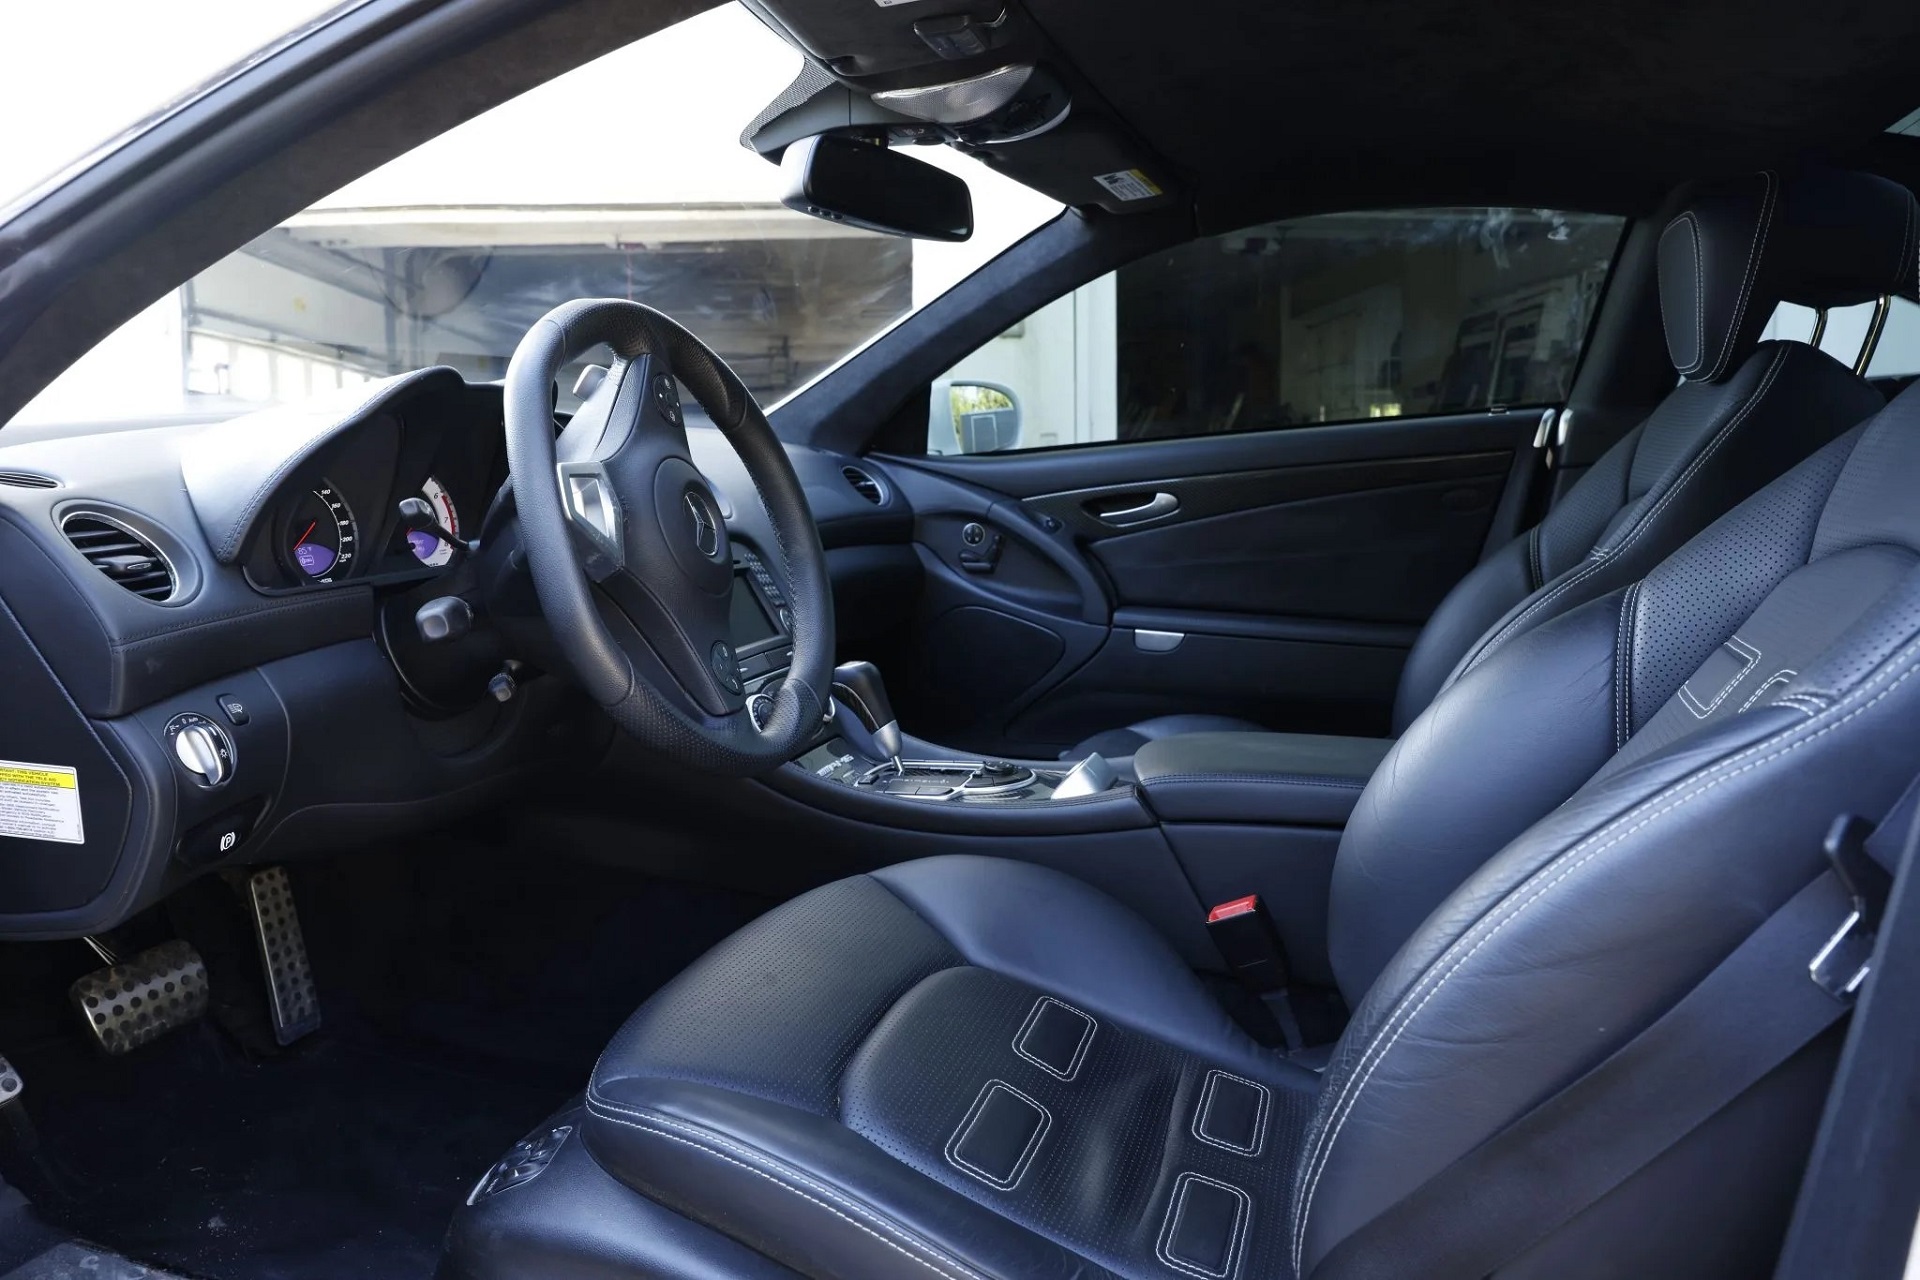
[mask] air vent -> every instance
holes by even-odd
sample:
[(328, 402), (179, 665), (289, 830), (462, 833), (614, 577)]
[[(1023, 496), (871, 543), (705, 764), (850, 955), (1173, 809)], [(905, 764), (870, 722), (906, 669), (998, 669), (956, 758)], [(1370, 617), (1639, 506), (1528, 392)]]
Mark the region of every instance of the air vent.
[(58, 487), (58, 482), (51, 477), (35, 473), (18, 471), (0, 471), (0, 485), (25, 488), (46, 489)]
[(876, 505), (883, 505), (886, 500), (886, 492), (881, 483), (871, 475), (853, 466), (847, 466), (842, 469), (843, 476), (854, 489), (866, 500)]
[(77, 514), (62, 520), (61, 528), (68, 540), (93, 564), (116, 583), (131, 592), (153, 601), (166, 601), (175, 593), (175, 580), (170, 566), (158, 549), (120, 525), (95, 515)]

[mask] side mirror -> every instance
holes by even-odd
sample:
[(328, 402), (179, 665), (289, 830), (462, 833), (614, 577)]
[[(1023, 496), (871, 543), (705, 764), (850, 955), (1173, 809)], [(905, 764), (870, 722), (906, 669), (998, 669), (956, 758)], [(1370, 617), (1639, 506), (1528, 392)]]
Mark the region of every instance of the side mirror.
[(988, 453), (1019, 448), (1021, 431), (1021, 411), (1016, 393), (1005, 385), (967, 380), (935, 382), (930, 413), (930, 453), (945, 453), (952, 444), (960, 454)]
[(887, 147), (842, 136), (826, 134), (803, 139), (788, 146), (780, 164), (788, 185), (781, 202), (788, 208), (828, 220), (892, 235), (957, 242), (971, 238), (974, 214), (966, 181), (926, 162)]

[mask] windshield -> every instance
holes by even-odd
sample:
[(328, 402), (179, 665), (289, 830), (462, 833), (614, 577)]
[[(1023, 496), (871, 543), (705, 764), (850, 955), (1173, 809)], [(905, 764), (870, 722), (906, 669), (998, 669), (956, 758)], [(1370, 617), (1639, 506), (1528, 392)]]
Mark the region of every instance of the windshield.
[(15, 422), (85, 422), (223, 417), (428, 365), (452, 365), (474, 381), (499, 378), (523, 332), (551, 307), (575, 297), (623, 297), (645, 302), (677, 318), (729, 361), (764, 404), (774, 404), (1060, 211), (1060, 206), (945, 147), (917, 148), (913, 154), (965, 176), (974, 194), (976, 234), (961, 245), (899, 239), (808, 217), (780, 206), (781, 171), (739, 144), (740, 129), (797, 75), (801, 56), (739, 6), (727, 4), (603, 57), (472, 120), (354, 182), (216, 263), (109, 337), (22, 410)]

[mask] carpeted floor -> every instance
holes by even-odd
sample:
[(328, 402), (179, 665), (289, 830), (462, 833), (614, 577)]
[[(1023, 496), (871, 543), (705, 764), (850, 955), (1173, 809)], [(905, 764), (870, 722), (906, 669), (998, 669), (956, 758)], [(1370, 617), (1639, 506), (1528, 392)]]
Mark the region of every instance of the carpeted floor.
[(323, 1030), (284, 1052), (266, 1034), (247, 926), (234, 889), (209, 880), (128, 945), (176, 933), (194, 942), (209, 962), (218, 1014), (119, 1059), (100, 1054), (63, 1004), (65, 983), (93, 964), (79, 943), (0, 948), (0, 979), (35, 992), (21, 1017), (0, 1020), (0, 1044), (23, 1074), (39, 1159), (18, 1131), (0, 1141), (0, 1174), (31, 1194), (38, 1219), (64, 1233), (197, 1280), (430, 1280), (446, 1226), (475, 1181), (509, 1146), (580, 1089), (601, 1045), (649, 992), (770, 903), (528, 851), (493, 848), (453, 837), (409, 850), (295, 867), (295, 887), (323, 1002)]

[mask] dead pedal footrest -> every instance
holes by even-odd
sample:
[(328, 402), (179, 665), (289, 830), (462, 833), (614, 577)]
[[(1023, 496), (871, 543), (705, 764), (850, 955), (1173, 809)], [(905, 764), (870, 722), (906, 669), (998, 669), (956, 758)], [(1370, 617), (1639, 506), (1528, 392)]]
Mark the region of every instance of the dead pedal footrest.
[(125, 961), (85, 975), (72, 984), (69, 993), (74, 1006), (103, 1048), (110, 1054), (122, 1054), (197, 1020), (207, 1011), (209, 993), (205, 966), (197, 952), (187, 943), (176, 939), (140, 953)]
[(249, 894), (277, 1042), (284, 1047), (319, 1028), (322, 1019), (313, 977), (295, 906), (291, 883), (285, 868), (276, 866), (259, 869), (248, 878)]

